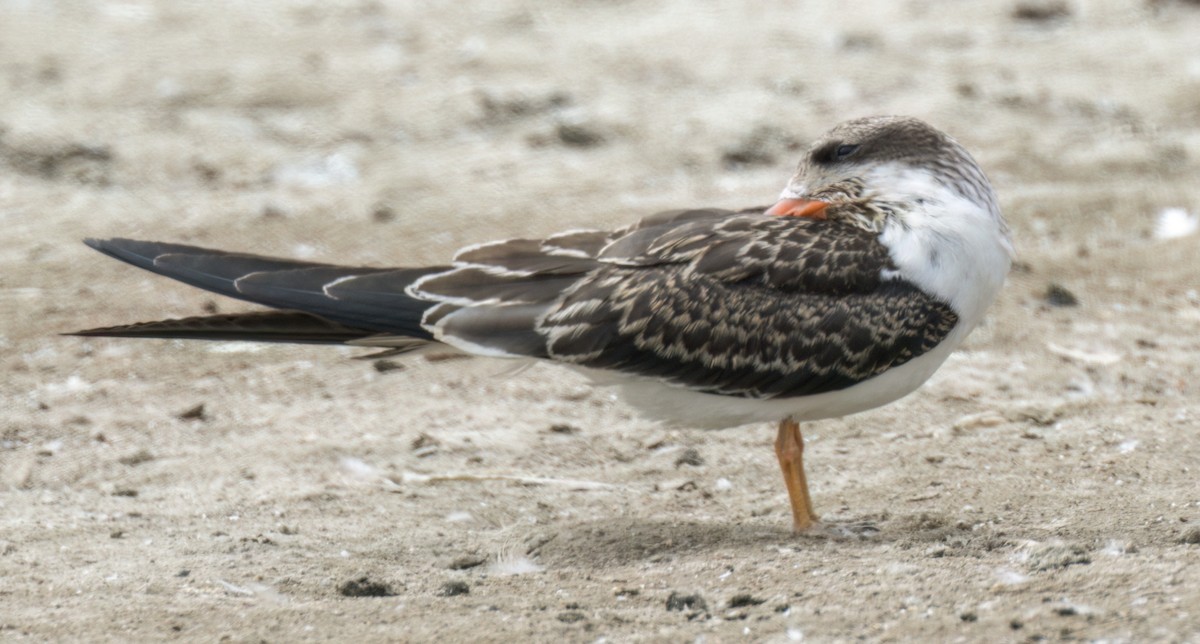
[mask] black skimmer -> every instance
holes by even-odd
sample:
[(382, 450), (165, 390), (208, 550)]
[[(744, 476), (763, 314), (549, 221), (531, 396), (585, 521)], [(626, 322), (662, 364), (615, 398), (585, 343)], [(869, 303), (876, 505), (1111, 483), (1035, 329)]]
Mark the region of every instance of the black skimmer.
[(618, 386), (626, 400), (652, 417), (694, 427), (726, 427), (761, 421), (779, 422), (775, 448), (790, 498), (796, 532), (817, 524), (806, 484), (798, 422), (847, 415), (889, 403), (919, 388), (980, 321), (1000, 289), (1013, 259), (1009, 234), (990, 183), (968, 152), (952, 138), (918, 119), (874, 116), (835, 126), (809, 149), (776, 205), (745, 210), (695, 209), (660, 213), (618, 230), (572, 230), (540, 239), (512, 239), (465, 247), (447, 265), (428, 267), (350, 267), (127, 239), (86, 240), (87, 245), (122, 261), (207, 290), (271, 307), (265, 312), (194, 317), (86, 330), (76, 335), (349, 344), (403, 352), (441, 344), (474, 355), (552, 361), (580, 369), (603, 384)]

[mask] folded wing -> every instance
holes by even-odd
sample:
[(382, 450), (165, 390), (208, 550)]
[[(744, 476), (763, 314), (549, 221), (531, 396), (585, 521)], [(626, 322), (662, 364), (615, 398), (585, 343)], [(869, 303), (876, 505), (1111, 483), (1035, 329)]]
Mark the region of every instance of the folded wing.
[(874, 234), (845, 222), (768, 217), (758, 214), (705, 210), (665, 213), (616, 233), (570, 233), (581, 242), (568, 248), (552, 240), (512, 240), (465, 250), (456, 257), (454, 269), (420, 278), (410, 290), (415, 296), (439, 303), (423, 319), (435, 339), (475, 353), (542, 358), (639, 375), (706, 392), (764, 398), (806, 395), (841, 389), (870, 378), (933, 349), (958, 322), (953, 309), (906, 282), (884, 277), (892, 265), (887, 251)]

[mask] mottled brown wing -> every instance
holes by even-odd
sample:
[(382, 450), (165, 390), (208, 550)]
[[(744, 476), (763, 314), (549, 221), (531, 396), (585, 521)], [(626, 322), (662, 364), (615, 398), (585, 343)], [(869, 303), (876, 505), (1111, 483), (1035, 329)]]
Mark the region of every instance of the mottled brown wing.
[(617, 232), (580, 231), (541, 240), (511, 240), (469, 249), (457, 256), (454, 269), (425, 278), (412, 287), (415, 295), (442, 303), (427, 312), (424, 322), (435, 337), (480, 353), (537, 357), (651, 377), (701, 391), (763, 398), (805, 395), (841, 389), (886, 371), (930, 350), (948, 334), (958, 319), (950, 308), (905, 282), (881, 278), (892, 263), (876, 235), (844, 222), (778, 217), (718, 210), (663, 212)]
[[(422, 324), (434, 337), (475, 353), (548, 358), (546, 337), (540, 327), (541, 319), (554, 310), (564, 296), (607, 265), (605, 257), (622, 258), (619, 248), (625, 248), (645, 254), (658, 238), (675, 234), (685, 228), (711, 232), (715, 225), (736, 213), (726, 210), (707, 209), (671, 211), (652, 215), (631, 226), (613, 231), (582, 230), (564, 232), (545, 239), (513, 239), (477, 245), (459, 252), (451, 269), (431, 274), (417, 281), (409, 291), (416, 298), (437, 303), (424, 314)], [(671, 263), (677, 260), (665, 256), (646, 259), (647, 264)]]
[(539, 330), (549, 339), (548, 356), (560, 361), (651, 377), (700, 391), (757, 398), (777, 398), (835, 391), (876, 376), (934, 348), (958, 322), (951, 308), (904, 281), (882, 279), (882, 272), (892, 264), (876, 235), (841, 222), (755, 216), (728, 217), (705, 233), (684, 225), (636, 249), (624, 239), (612, 243), (600, 257), (610, 264), (579, 282), (542, 321)]

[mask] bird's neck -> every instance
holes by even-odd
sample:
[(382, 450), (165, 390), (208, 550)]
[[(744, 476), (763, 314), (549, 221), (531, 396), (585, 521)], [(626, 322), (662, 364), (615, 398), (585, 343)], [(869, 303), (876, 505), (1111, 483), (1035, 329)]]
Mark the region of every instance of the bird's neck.
[(1007, 229), (996, 207), (971, 200), (925, 173), (909, 171), (907, 176), (893, 184), (911, 197), (903, 194), (881, 194), (874, 197), (883, 202), (907, 204), (906, 211), (885, 221), (879, 240), (886, 245), (898, 270), (885, 277), (908, 279), (929, 294), (946, 302), (959, 314), (961, 324), (968, 330), (982, 320), (984, 313), (999, 292), (1012, 263), (1013, 252)]

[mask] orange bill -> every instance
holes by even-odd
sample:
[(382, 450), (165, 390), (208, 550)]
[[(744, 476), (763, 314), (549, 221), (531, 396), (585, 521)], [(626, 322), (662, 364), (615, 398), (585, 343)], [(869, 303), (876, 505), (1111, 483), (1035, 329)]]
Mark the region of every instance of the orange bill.
[(824, 210), (830, 205), (828, 202), (796, 198), (794, 199), (782, 199), (764, 213), (768, 215), (799, 217), (806, 217), (818, 219), (826, 219)]

